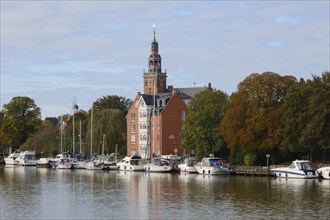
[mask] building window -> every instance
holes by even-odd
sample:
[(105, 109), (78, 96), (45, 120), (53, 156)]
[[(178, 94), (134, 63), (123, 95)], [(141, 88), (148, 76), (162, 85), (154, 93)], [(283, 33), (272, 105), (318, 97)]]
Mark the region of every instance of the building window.
[(135, 121), (135, 113), (131, 113), (130, 116), (131, 121)]
[(135, 134), (132, 134), (130, 140), (131, 138), (131, 144), (135, 144), (136, 140), (135, 139)]
[(185, 119), (185, 112), (183, 111), (181, 111), (181, 121), (184, 121)]
[(135, 133), (135, 124), (131, 124), (131, 133)]

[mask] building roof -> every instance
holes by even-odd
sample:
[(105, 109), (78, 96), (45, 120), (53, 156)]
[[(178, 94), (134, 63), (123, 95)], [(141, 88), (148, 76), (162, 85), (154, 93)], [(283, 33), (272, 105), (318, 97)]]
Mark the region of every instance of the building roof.
[(46, 117), (45, 120), (47, 120), (51, 122), (54, 126), (59, 126), (60, 124), (60, 120), (58, 118), (54, 117)]
[[(190, 87), (186, 88), (176, 88), (174, 89), (180, 91), (180, 93), (184, 93), (185, 94), (191, 98), (195, 96), (198, 93), (202, 91), (204, 91), (210, 87), (206, 87), (207, 86), (203, 87), (192, 87), (188, 88)], [(186, 99), (188, 98), (184, 98), (183, 97), (181, 98)]]

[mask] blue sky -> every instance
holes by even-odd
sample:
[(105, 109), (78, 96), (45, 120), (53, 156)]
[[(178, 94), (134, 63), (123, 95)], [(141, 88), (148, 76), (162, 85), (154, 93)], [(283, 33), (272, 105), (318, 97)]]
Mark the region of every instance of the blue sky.
[(298, 78), (310, 79), (312, 74), (320, 75), (329, 69), (329, 1), (155, 1), (15, 1), (1, 0), (1, 107), (16, 96), (27, 96), (33, 99), (42, 111), (42, 118), (71, 113), (72, 99), (76, 96), (78, 106), (84, 110), (88, 110), (96, 99), (108, 95), (117, 95), (133, 99), (138, 92), (143, 92), (143, 72), (147, 67), (147, 61), (153, 36), (153, 24), (156, 24), (156, 37), (159, 44), (159, 52), (162, 57), (162, 68), (168, 72), (167, 84), (177, 87), (205, 86), (210, 82), (212, 86), (229, 94), (235, 91), (238, 84), (252, 73), (274, 72), (284, 75), (292, 75)]

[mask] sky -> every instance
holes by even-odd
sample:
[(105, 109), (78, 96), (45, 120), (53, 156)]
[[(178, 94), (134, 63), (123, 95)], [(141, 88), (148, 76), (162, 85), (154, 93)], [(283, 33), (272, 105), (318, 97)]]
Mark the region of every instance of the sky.
[(16, 96), (29, 96), (41, 108), (42, 118), (59, 116), (63, 114), (70, 114), (74, 96), (80, 109), (89, 110), (96, 99), (109, 95), (116, 95), (134, 99), (138, 92), (143, 92), (143, 72), (148, 70), (147, 63), (153, 38), (153, 23), (156, 28), (156, 39), (159, 44), (159, 53), (162, 58), (162, 69), (167, 72), (167, 84), (178, 88), (187, 87), (202, 87), (211, 82), (213, 88), (224, 91), (229, 95), (237, 90), (238, 84), (251, 74), (270, 71), (282, 75), (291, 75), (297, 78), (311, 79), (313, 75), (321, 76), (324, 71), (329, 71), (329, 23), (330, 17), (329, 12), (330, 4), (328, 0), (318, 1), (105, 1), (65, 1), (21, 1), (1, 0), (0, 44), (1, 52), (1, 95), (0, 104), (1, 108)]

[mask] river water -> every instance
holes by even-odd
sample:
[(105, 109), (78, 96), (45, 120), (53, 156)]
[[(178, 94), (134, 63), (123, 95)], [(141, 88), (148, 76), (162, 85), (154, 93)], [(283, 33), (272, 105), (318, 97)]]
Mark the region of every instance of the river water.
[(314, 179), (305, 180), (293, 179), (277, 179), (265, 177), (225, 176), (205, 176), (197, 174), (167, 173), (169, 174), (136, 172), (79, 170), (59, 170), (31, 167), (0, 167), (0, 219), (256, 219), (330, 219), (330, 180)]

